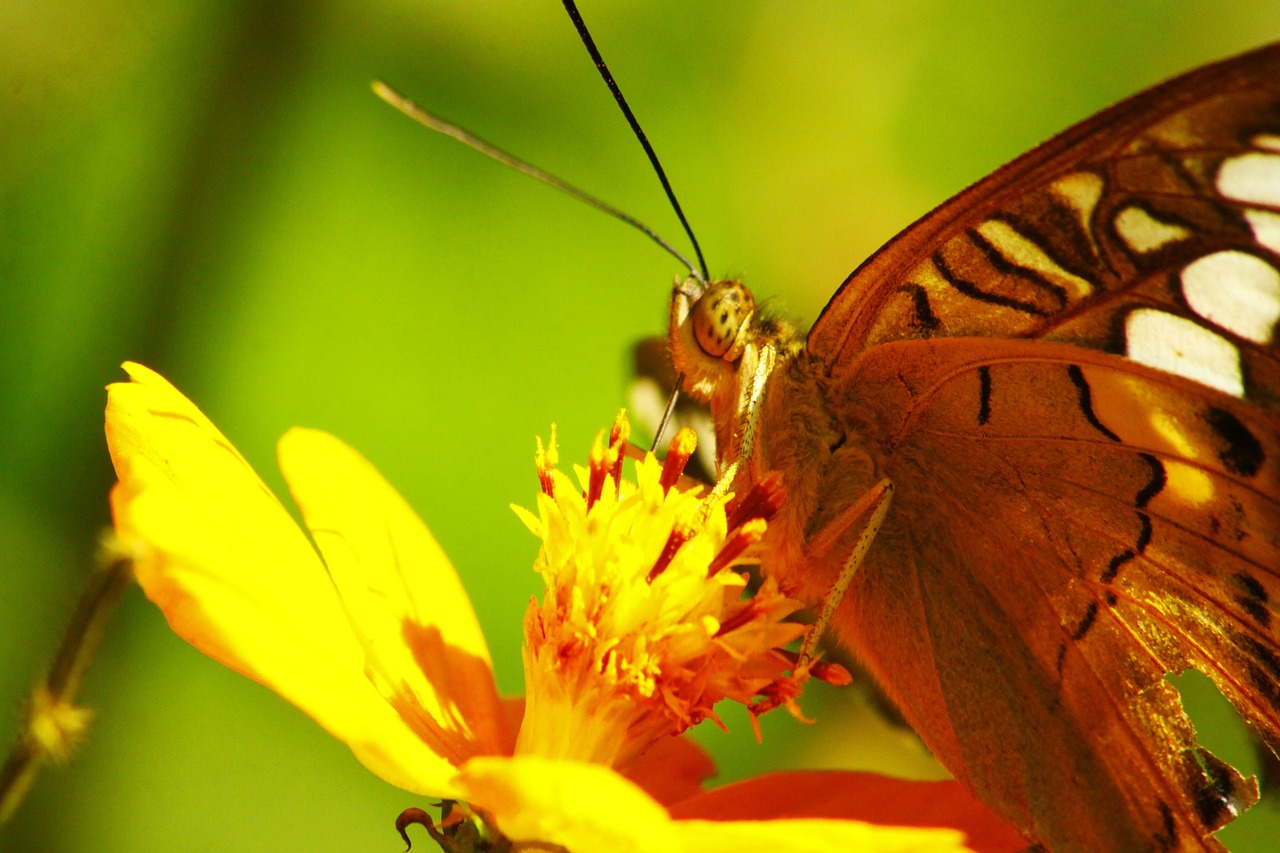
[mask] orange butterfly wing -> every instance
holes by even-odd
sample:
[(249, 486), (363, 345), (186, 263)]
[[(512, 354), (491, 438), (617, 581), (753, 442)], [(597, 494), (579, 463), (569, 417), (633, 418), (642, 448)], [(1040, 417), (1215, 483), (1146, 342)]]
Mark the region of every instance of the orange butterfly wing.
[[(802, 465), (781, 531), (810, 535), (869, 483), (860, 453), (898, 489), (887, 521), (837, 616), (836, 631), (857, 650), (947, 766), (1051, 849), (1214, 849), (1208, 834), (1256, 799), (1256, 786), (1202, 750), (1165, 674), (1192, 666), (1205, 672), (1273, 747), (1280, 743), (1280, 645), (1275, 634), (1280, 582), (1280, 357), (1272, 308), (1280, 299), (1280, 45), (1187, 74), (1112, 108), (1029, 153), (932, 212), (860, 267), (834, 297), (808, 337), (806, 368), (839, 437), (787, 442), (778, 420), (805, 406), (781, 378), (768, 393), (761, 468)], [(771, 570), (806, 585), (811, 599), (820, 595), (844, 555), (805, 565), (784, 551)]]
[[(838, 627), (889, 689), (945, 764), (1053, 849), (1159, 849), (1192, 845), (1257, 797), (1253, 786), (1199, 751), (1166, 674), (1194, 666), (1205, 672), (1274, 743), (1280, 730), (1280, 695), (1272, 601), (1279, 594), (1280, 446), (1272, 418), (1223, 394), (1209, 405), (1190, 381), (1061, 344), (945, 339), (926, 346), (912, 341), (889, 345), (861, 366), (857, 388), (895, 421), (875, 424), (888, 438), (882, 464), (899, 489), (888, 522), (850, 592)], [(1235, 418), (1233, 434), (1257, 440), (1232, 443), (1218, 427)], [(983, 408), (982, 371), (989, 374), (985, 422), (975, 429)], [(1160, 429), (1152, 413), (1183, 426), (1182, 433)], [(1206, 451), (1191, 461), (1182, 447), (1192, 441)]]

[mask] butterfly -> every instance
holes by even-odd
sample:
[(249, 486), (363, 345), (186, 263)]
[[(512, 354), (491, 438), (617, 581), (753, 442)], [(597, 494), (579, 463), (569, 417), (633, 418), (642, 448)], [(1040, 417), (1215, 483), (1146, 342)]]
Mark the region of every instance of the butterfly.
[[(1280, 43), (1190, 72), (1109, 108), (1018, 158), (920, 219), (853, 271), (805, 337), (762, 314), (742, 283), (685, 281), (674, 292), (668, 345), (689, 393), (711, 406), (723, 485), (742, 495), (776, 471), (788, 494), (757, 555), (764, 571), (808, 602), (836, 602), (831, 632), (862, 660), (940, 760), (1035, 841), (1055, 850), (1222, 849), (1212, 834), (1258, 798), (1257, 784), (1201, 747), (1166, 674), (1194, 668), (1206, 674), (1274, 752), (1280, 745), (1280, 233)], [(842, 575), (849, 585), (842, 597), (828, 594)]]

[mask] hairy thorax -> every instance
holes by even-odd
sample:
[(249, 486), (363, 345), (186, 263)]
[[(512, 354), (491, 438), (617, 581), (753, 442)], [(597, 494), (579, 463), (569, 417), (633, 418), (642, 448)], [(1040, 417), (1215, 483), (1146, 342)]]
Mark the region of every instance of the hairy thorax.
[[(777, 578), (785, 589), (812, 603), (823, 597), (851, 551), (863, 524), (841, 525), (840, 517), (884, 475), (865, 447), (864, 437), (854, 421), (831, 410), (819, 364), (800, 351), (786, 356), (774, 366), (762, 401), (760, 437), (748, 469), (753, 479), (772, 471), (783, 471), (787, 495), (762, 544), (761, 565), (765, 572)], [(823, 547), (814, 545), (820, 536), (834, 528), (845, 531)], [(738, 483), (734, 490), (748, 487), (749, 483)]]

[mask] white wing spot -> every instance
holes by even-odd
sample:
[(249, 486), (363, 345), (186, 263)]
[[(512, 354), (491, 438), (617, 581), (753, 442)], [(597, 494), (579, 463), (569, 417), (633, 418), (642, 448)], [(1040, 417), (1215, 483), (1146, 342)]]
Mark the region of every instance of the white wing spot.
[(1105, 186), (1102, 178), (1093, 172), (1076, 172), (1064, 176), (1053, 183), (1050, 188), (1067, 204), (1075, 209), (1086, 232), (1090, 232), (1092, 215), (1102, 195)]
[(1260, 133), (1250, 139), (1250, 143), (1257, 148), (1280, 153), (1280, 135), (1265, 133)]
[(1188, 319), (1152, 308), (1140, 308), (1131, 312), (1125, 319), (1126, 354), (1131, 359), (1159, 370), (1199, 382), (1237, 397), (1244, 397), (1244, 391), (1239, 352), (1231, 342)]
[(1266, 344), (1272, 340), (1280, 313), (1280, 271), (1254, 255), (1232, 250), (1218, 252), (1198, 259), (1184, 268), (1181, 274), (1183, 294), (1191, 308), (1203, 318), (1235, 334), (1258, 343)]
[(1224, 160), (1220, 168), (1216, 180), (1218, 191), (1227, 198), (1274, 208), (1280, 208), (1280, 153), (1251, 152)]
[(1245, 216), (1253, 232), (1254, 238), (1259, 244), (1280, 255), (1280, 214), (1270, 211), (1254, 208), (1245, 209)]
[(1055, 283), (1072, 291), (1077, 298), (1086, 297), (1094, 291), (1094, 286), (1088, 281), (1067, 271), (1053, 261), (1035, 241), (1027, 237), (1006, 222), (995, 220), (986, 220), (977, 227), (977, 231), (1005, 258), (1014, 264), (1037, 272)]
[(1128, 206), (1120, 211), (1115, 217), (1114, 223), (1118, 234), (1132, 250), (1143, 253), (1154, 251), (1176, 241), (1186, 239), (1192, 233), (1183, 226), (1159, 220), (1146, 210), (1136, 206)]

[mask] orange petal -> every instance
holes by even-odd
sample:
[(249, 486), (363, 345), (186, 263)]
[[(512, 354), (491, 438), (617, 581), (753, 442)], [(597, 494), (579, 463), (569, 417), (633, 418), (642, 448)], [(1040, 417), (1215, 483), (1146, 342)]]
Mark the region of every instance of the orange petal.
[(702, 793), (669, 808), (674, 817), (727, 821), (788, 818), (834, 818), (863, 821), (884, 826), (945, 827), (962, 830), (971, 849), (992, 852), (1025, 850), (1027, 842), (1020, 833), (978, 800), (960, 783), (953, 781), (910, 781), (861, 772), (831, 771), (796, 771), (769, 774)]
[(391, 783), (422, 794), (447, 795), (454, 768), (414, 735), (365, 676), (365, 656), (321, 562), (297, 524), (230, 443), (198, 409), (161, 376), (137, 364), (124, 365), (134, 381), (109, 385), (106, 428), (108, 446), (120, 482), (111, 493), (113, 515), (122, 544), (137, 549), (136, 575), (147, 596), (161, 608), (174, 631), (211, 657), (275, 690), (348, 745), (368, 768)]
[(638, 785), (661, 804), (666, 805), (683, 801), (701, 793), (703, 784), (716, 773), (715, 764), (702, 747), (685, 735), (661, 738), (626, 768), (624, 775)]
[(366, 651), (371, 679), (420, 736), (457, 765), (478, 754), (510, 754), (514, 743), (494, 683), (488, 650), (470, 602), (449, 560), (418, 516), (366, 460), (335, 438), (315, 430), (293, 429), (278, 444), (281, 467)]

